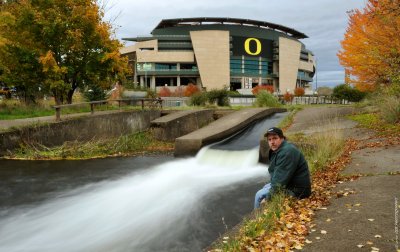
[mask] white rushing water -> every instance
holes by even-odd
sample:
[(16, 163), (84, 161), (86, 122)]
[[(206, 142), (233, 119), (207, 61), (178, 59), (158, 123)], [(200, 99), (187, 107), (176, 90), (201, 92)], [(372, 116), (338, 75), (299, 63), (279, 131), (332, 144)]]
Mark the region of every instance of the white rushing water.
[(253, 178), (266, 176), (267, 170), (265, 165), (258, 164), (258, 148), (247, 151), (228, 151), (205, 149), (201, 150), (196, 158), (179, 159), (132, 174), (119, 180), (102, 182), (85, 186), (59, 195), (53, 199), (31, 209), (20, 210), (0, 220), (0, 251), (11, 252), (20, 251), (45, 252), (112, 251), (146, 251), (146, 247), (154, 241), (166, 240), (171, 239), (185, 231), (185, 223), (191, 212), (195, 211), (202, 198), (221, 187), (239, 183)]

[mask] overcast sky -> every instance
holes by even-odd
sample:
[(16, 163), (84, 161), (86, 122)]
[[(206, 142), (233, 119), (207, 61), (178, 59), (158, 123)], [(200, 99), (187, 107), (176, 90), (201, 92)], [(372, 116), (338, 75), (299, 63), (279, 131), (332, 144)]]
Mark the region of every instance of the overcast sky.
[(340, 66), (336, 54), (340, 48), (340, 44), (347, 26), (348, 17), (346, 12), (356, 8), (360, 9), (364, 7), (366, 0), (237, 0), (166, 0), (104, 0), (106, 4), (106, 20), (111, 21), (117, 29), (117, 34), (118, 39), (143, 35), (148, 35), (162, 19), (194, 17), (219, 17), (242, 18), (270, 22), (293, 28), (306, 34), (309, 38), (300, 40), (315, 54), (317, 61), (317, 76), (314, 80), (314, 89), (317, 81), (318, 86), (334, 86), (344, 82), (344, 69)]

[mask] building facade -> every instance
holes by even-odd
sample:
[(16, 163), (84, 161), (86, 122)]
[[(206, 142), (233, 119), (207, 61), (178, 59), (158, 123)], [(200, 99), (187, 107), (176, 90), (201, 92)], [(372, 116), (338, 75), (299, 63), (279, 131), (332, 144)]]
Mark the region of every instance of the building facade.
[(293, 29), (272, 23), (247, 19), (217, 18), (196, 18), (165, 19), (158, 24), (149, 36), (140, 36), (133, 38), (123, 38), (127, 41), (135, 41), (135, 44), (121, 49), (122, 55), (127, 55), (133, 70), (133, 80), (141, 86), (155, 89), (165, 86), (173, 88), (192, 83), (206, 90), (226, 88), (244, 93), (251, 93), (251, 89), (257, 85), (272, 85), (277, 93), (293, 92), (296, 87), (304, 87), (309, 93), (312, 89), (312, 82), (315, 71), (314, 55), (299, 40), (307, 37), (306, 35)]

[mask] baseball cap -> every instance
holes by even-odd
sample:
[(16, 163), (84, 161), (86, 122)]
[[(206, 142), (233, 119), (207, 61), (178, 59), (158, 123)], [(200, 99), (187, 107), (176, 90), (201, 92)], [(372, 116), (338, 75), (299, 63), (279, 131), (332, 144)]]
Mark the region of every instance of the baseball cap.
[(264, 137), (266, 137), (270, 134), (275, 134), (279, 136), (281, 138), (285, 138), (284, 134), (283, 136), (283, 131), (279, 128), (275, 127), (271, 127), (271, 129), (270, 127), (264, 135)]

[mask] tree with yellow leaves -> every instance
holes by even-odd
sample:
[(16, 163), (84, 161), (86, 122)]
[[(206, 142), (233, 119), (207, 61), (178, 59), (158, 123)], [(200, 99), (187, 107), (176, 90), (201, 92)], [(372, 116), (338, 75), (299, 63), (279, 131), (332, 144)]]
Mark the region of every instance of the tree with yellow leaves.
[(21, 0), (4, 3), (1, 12), (13, 17), (14, 22), (9, 22), (4, 28), (0, 36), (4, 44), (0, 46), (0, 65), (4, 73), (1, 77), (4, 81), (16, 86), (18, 90), (32, 94), (27, 100), (35, 100), (35, 90), (46, 91), (53, 95), (57, 104), (65, 102), (71, 103), (73, 93), (78, 87), (83, 89), (90, 85), (97, 85), (107, 89), (118, 79), (124, 76), (129, 70), (127, 59), (120, 57), (119, 49), (122, 45), (114, 36), (112, 25), (103, 20), (104, 13), (95, 0)]
[(371, 90), (381, 84), (389, 85), (400, 81), (400, 0), (368, 0), (366, 6), (361, 10), (356, 9), (349, 13), (349, 23), (344, 38), (341, 42), (342, 49), (339, 51), (338, 55), (340, 62), (354, 79), (350, 79), (350, 83), (354, 84), (359, 90)]

